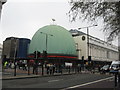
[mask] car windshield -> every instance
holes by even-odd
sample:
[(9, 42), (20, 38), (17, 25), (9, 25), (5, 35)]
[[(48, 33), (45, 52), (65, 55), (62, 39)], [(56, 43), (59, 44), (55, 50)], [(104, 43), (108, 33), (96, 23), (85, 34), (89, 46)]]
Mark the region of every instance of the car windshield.
[(103, 68), (108, 68), (109, 66), (110, 65), (107, 65), (103, 66)]
[(113, 64), (112, 67), (114, 67), (118, 68), (120, 66), (117, 64)]

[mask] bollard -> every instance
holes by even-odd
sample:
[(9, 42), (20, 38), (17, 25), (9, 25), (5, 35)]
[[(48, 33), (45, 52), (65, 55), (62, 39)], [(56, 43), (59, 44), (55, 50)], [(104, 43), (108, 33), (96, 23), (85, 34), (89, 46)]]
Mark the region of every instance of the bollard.
[(70, 73), (70, 65), (69, 67), (69, 75)]
[(44, 68), (42, 64), (42, 75), (44, 75)]
[(30, 75), (30, 66), (28, 66), (28, 75)]
[(115, 71), (115, 81), (114, 79), (115, 83), (115, 88), (117, 85), (117, 73)]
[(30, 63), (28, 59), (28, 75), (30, 75)]
[(14, 64), (14, 76), (16, 76), (16, 66), (17, 64), (15, 59)]
[(118, 73), (118, 87), (120, 87), (120, 70)]

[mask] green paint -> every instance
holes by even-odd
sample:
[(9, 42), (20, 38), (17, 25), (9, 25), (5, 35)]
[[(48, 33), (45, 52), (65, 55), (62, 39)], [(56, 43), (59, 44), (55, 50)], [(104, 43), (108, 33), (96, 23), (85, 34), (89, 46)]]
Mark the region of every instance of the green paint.
[(72, 55), (77, 55), (75, 45), (75, 43), (73, 39), (71, 34), (64, 28), (60, 26), (56, 25), (50, 25), (43, 27), (38, 30), (34, 35), (32, 39), (29, 47), (29, 52), (27, 53), (31, 54), (35, 51), (40, 51), (42, 54), (43, 50), (46, 50), (46, 35), (39, 32), (47, 33), (48, 34), (52, 34), (53, 36), (48, 35), (47, 44), (47, 52), (50, 54), (57, 54)]

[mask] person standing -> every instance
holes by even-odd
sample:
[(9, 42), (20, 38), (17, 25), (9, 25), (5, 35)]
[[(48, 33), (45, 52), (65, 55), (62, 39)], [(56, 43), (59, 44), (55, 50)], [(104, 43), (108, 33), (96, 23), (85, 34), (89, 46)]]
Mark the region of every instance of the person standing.
[(55, 72), (55, 63), (53, 66), (53, 75)]
[(37, 73), (36, 72), (36, 65), (34, 61), (33, 68), (33, 74)]
[(49, 67), (48, 63), (46, 67), (47, 69), (47, 74), (49, 74)]
[(7, 60), (6, 62), (5, 60), (4, 67), (5, 68), (7, 68), (8, 64)]
[(50, 72), (50, 76), (52, 74), (53, 66), (51, 63), (49, 68)]

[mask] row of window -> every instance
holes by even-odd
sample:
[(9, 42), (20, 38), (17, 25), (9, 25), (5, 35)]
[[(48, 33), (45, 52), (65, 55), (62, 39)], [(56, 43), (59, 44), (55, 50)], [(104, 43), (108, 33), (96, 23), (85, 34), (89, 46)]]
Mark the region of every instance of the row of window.
[(118, 58), (118, 52), (110, 50), (106, 48), (98, 47), (100, 46), (90, 45), (89, 50), (90, 48), (89, 52), (90, 56), (102, 58), (112, 59), (117, 60)]

